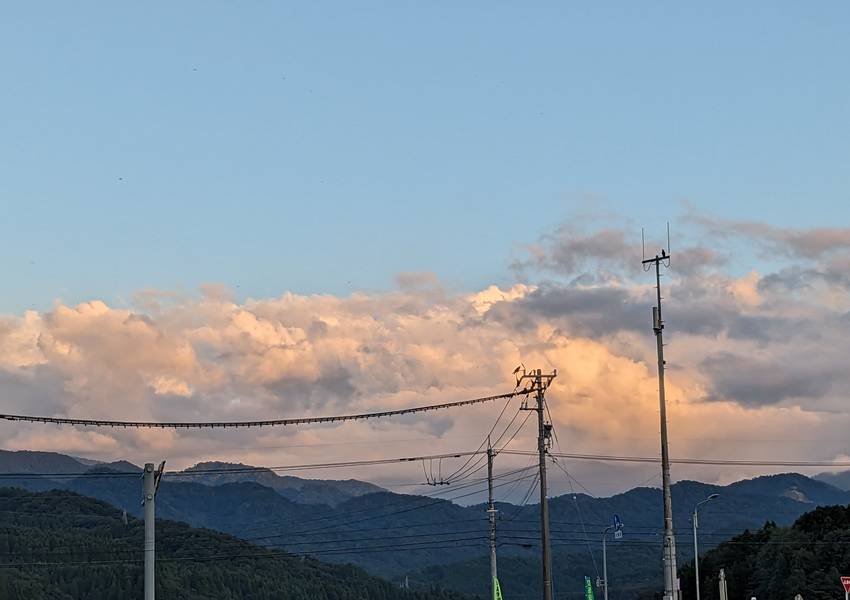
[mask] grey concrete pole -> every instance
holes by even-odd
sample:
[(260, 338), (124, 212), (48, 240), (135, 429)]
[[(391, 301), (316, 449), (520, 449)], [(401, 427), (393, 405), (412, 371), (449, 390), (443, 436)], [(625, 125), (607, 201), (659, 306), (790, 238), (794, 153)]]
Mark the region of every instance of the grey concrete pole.
[(497, 565), (496, 558), (496, 511), (494, 506), (493, 487), (493, 466), (494, 452), (488, 440), (488, 448), (487, 452), (488, 462), (488, 510), (487, 508), (489, 527), (490, 569), (491, 581), (491, 599), (495, 600), (496, 596)]
[(144, 551), (144, 600), (155, 600), (155, 476), (154, 463), (145, 463), (143, 482), (144, 524), (145, 528)]
[(552, 571), (550, 538), (547, 482), (546, 469), (547, 435), (544, 420), (544, 390), (542, 380), (542, 371), (537, 368), (535, 380), (537, 391), (537, 406), (539, 431), (538, 442), (540, 485), (541, 524), (542, 540), (543, 600), (553, 600), (552, 587)]

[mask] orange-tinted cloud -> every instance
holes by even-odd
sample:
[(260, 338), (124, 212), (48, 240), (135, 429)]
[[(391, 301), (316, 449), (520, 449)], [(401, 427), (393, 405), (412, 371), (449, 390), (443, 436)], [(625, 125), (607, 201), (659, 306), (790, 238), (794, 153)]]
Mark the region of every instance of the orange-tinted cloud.
[[(5, 399), (5, 412), (113, 419), (189, 420), (240, 420), (357, 412), (449, 401), (505, 391), (513, 386), (510, 373), (517, 364), (560, 372), (548, 396), (562, 451), (657, 456), (658, 408), (654, 342), (651, 329), (652, 277), (622, 267), (620, 253), (631, 244), (623, 233), (612, 229), (580, 235), (564, 229), (541, 241), (524, 267), (557, 274), (533, 284), (491, 287), (472, 293), (447, 293), (430, 274), (424, 286), (407, 276), (402, 291), (347, 296), (285, 294), (276, 298), (238, 302), (219, 287), (207, 289), (199, 298), (146, 292), (135, 308), (117, 308), (98, 300), (0, 320), (0, 391)], [(724, 253), (693, 248), (679, 251), (691, 261), (683, 271), (671, 270), (665, 280), (669, 409), (673, 456), (703, 455), (722, 458), (825, 459), (846, 455), (844, 402), (850, 383), (845, 364), (850, 345), (847, 289), (841, 279), (841, 256), (833, 256), (828, 274), (807, 263), (778, 263), (766, 274), (747, 268), (743, 277), (725, 273)], [(400, 419), (298, 429), (219, 432), (45, 430), (45, 425), (0, 424), (0, 439), (5, 447), (58, 450), (106, 459), (153, 460), (166, 453), (174, 467), (211, 459), (231, 459), (270, 465), (475, 449), (501, 407), (486, 406)], [(625, 487), (650, 477), (653, 469), (582, 463), (573, 467), (590, 482), (598, 480), (601, 489)], [(675, 476), (726, 480), (752, 471), (726, 468), (676, 467)], [(355, 476), (381, 481), (414, 480), (422, 476), (408, 466)], [(516, 436), (511, 447), (533, 448), (533, 430)]]

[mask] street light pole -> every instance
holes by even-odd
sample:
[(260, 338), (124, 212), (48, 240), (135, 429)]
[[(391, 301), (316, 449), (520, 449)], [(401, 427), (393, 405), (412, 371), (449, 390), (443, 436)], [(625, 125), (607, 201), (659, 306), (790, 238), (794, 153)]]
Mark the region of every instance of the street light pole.
[(719, 494), (715, 493), (710, 495), (704, 500), (695, 505), (692, 517), (693, 530), (694, 550), (695, 581), (696, 593), (696, 600), (700, 600), (700, 589), (699, 566), (698, 543), (698, 538), (697, 534), (698, 526), (698, 510), (700, 506), (709, 502), (719, 497)]
[(623, 524), (618, 515), (614, 515), (614, 523), (611, 525), (603, 529), (602, 534), (603, 571), (603, 579), (602, 583), (604, 598), (604, 600), (608, 600), (608, 587), (607, 560), (607, 534), (613, 530), (616, 540), (622, 537)]
[(603, 530), (602, 535), (603, 566), (603, 580), (602, 584), (603, 590), (604, 600), (608, 600), (608, 585), (607, 562), (607, 546), (606, 541), (608, 532), (614, 529), (614, 526), (608, 526)]

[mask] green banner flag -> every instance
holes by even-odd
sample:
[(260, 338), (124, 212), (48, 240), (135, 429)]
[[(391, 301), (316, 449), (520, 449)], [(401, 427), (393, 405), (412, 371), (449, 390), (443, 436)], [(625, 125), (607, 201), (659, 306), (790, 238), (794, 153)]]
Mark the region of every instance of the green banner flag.
[(503, 600), (503, 598), (498, 579), (494, 577), (493, 582), (493, 600)]
[(590, 577), (585, 576), (585, 600), (594, 600), (594, 594), (592, 582)]

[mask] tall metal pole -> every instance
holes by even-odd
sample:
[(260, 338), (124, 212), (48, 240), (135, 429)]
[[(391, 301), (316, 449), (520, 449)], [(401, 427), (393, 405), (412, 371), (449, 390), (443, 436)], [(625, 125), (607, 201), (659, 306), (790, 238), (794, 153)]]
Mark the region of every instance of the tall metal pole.
[(496, 511), (494, 506), (493, 487), (493, 462), (495, 454), (493, 450), (488, 436), (488, 447), (487, 451), (488, 463), (488, 509), (487, 509), (489, 525), (490, 570), (491, 580), (490, 584), (491, 588), (491, 599), (496, 600), (497, 563), (496, 560)]
[(146, 463), (143, 475), (143, 494), (145, 535), (144, 544), (144, 600), (155, 600), (155, 486), (155, 468), (153, 463)]
[(671, 481), (669, 455), (664, 374), (665, 370), (665, 364), (663, 352), (663, 330), (664, 326), (661, 309), (660, 260), (655, 260), (657, 301), (654, 324), (657, 345), (661, 438), (664, 521), (664, 559), (665, 599), (676, 600), (678, 595), (675, 537), (673, 523), (671, 492)]
[(668, 439), (664, 374), (665, 370), (665, 364), (663, 352), (663, 332), (664, 324), (662, 316), (662, 301), (660, 278), (661, 264), (668, 260), (670, 256), (663, 250), (662, 254), (642, 261), (643, 265), (654, 264), (656, 275), (657, 304), (653, 309), (653, 329), (656, 337), (658, 369), (661, 442), (664, 525), (663, 566), (665, 591), (663, 600), (678, 600), (679, 596), (676, 557), (675, 536), (673, 526)]
[(537, 391), (538, 435), (539, 468), (540, 480), (541, 530), (543, 562), (543, 600), (552, 600), (552, 576), (549, 517), (546, 468), (547, 441), (550, 433), (544, 418), (545, 404), (542, 371), (537, 368), (535, 376), (535, 383)]

